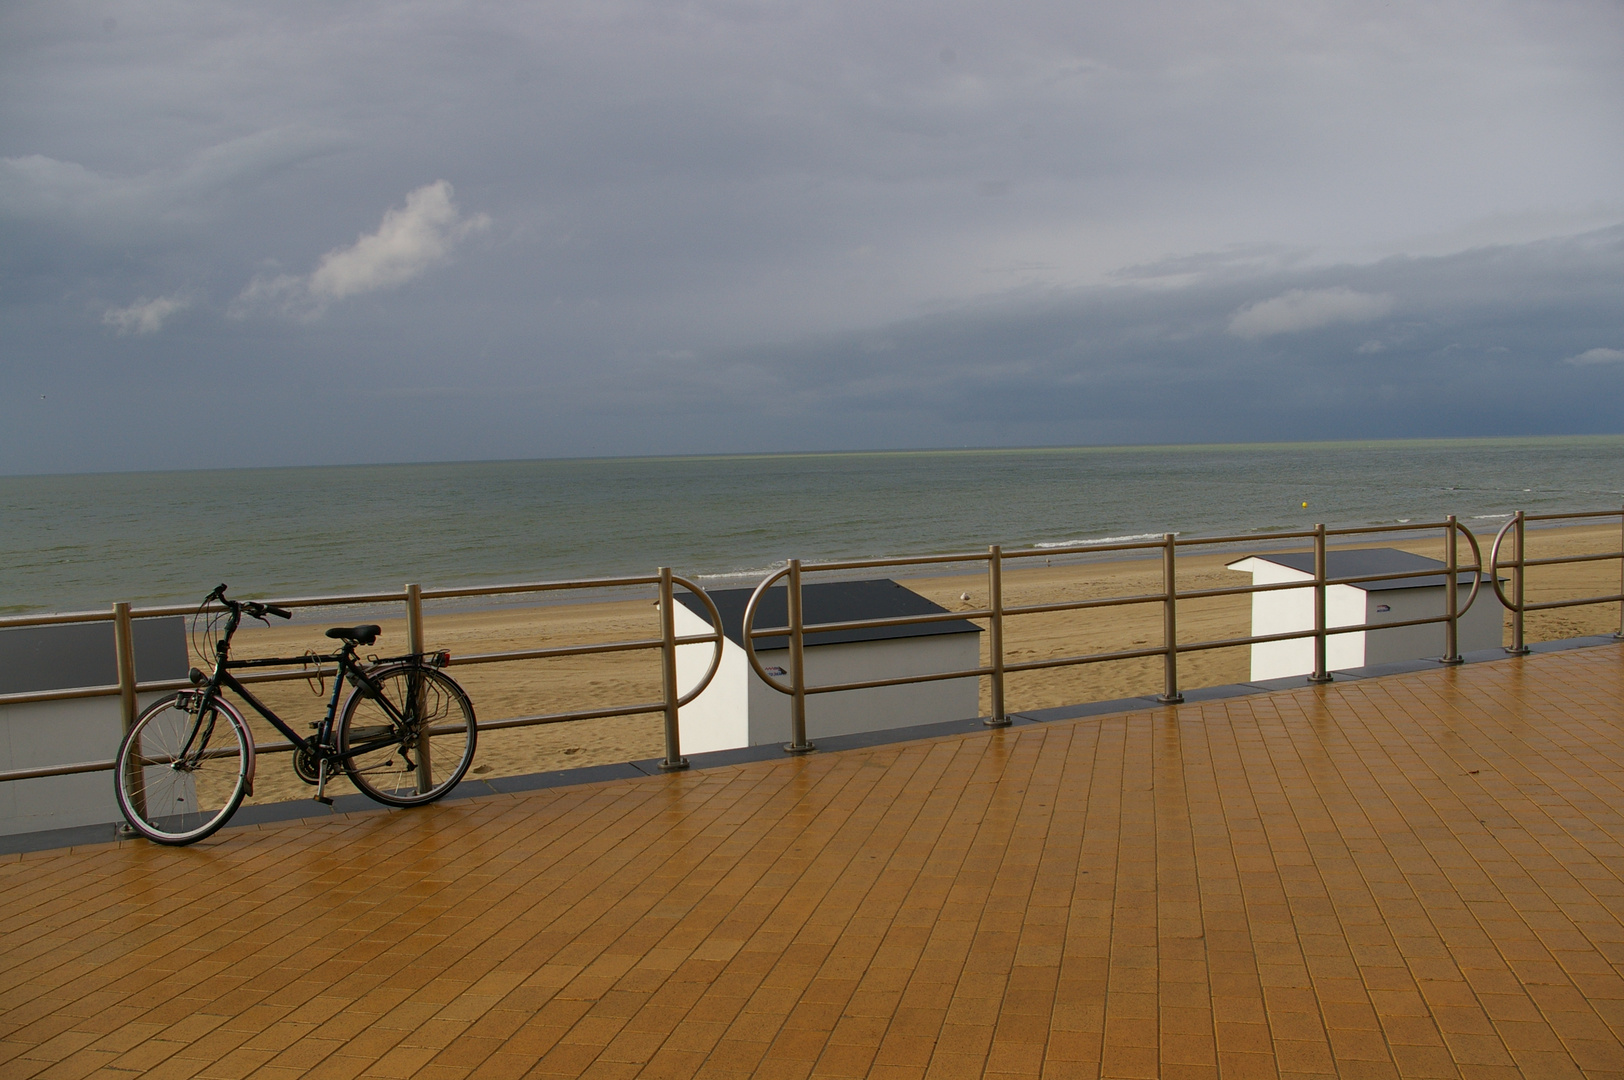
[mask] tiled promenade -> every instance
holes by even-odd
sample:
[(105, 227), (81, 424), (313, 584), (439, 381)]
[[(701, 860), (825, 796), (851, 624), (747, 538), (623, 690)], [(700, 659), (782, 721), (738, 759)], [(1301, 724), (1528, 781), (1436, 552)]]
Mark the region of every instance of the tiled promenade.
[(1624, 1077), (1624, 647), (1607, 647), (988, 733), (306, 823), (230, 829), (194, 849), (168, 850), (137, 842), (9, 857), (0, 864), (0, 1077), (740, 1077)]

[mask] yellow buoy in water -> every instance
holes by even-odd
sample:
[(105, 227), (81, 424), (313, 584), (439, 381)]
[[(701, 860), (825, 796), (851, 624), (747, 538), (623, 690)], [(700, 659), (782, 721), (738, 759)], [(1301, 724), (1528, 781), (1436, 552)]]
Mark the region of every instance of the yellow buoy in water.
[(1308, 504), (1306, 501), (1301, 503), (1301, 507), (1303, 508), (1307, 508)]

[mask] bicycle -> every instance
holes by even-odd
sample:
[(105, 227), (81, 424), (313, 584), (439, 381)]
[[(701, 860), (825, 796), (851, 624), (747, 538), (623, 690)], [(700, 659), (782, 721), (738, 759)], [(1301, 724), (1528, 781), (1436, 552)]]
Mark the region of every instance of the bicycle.
[[(441, 670), (450, 659), (444, 651), (361, 661), (356, 650), (374, 644), (381, 631), (376, 624), (330, 628), (325, 636), (343, 642), (335, 654), (230, 660), (231, 641), (245, 615), (269, 624), (268, 615), (289, 619), (292, 612), (269, 604), (228, 599), (222, 584), (206, 597), (193, 620), (193, 648), (204, 662), (213, 653), (212, 673), (191, 668), (192, 688), (169, 695), (143, 710), (121, 743), (116, 763), (116, 795), (122, 813), (134, 831), (157, 843), (179, 845), (200, 841), (224, 826), (253, 788), (256, 748), (242, 712), (223, 695), (229, 689), (292, 742), (294, 772), (316, 788), (315, 800), (330, 806), (326, 785), (340, 768), (359, 791), (381, 804), (400, 807), (428, 804), (456, 786), (471, 765), (477, 738), (474, 710), (464, 690)], [(309, 664), (337, 664), (325, 717), (302, 737), (231, 674), (233, 670)], [(344, 685), (351, 687), (340, 712), (339, 699)]]

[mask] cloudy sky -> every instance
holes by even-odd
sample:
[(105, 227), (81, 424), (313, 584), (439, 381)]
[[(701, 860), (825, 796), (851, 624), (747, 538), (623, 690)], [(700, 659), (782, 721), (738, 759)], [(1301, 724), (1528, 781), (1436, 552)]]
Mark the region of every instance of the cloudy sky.
[(15, 2), (0, 6), (0, 472), (710, 452), (1624, 431), (1624, 7), (1617, 0), (1392, 4), (1286, 1), (1123, 4), (753, 0), (486, 2)]

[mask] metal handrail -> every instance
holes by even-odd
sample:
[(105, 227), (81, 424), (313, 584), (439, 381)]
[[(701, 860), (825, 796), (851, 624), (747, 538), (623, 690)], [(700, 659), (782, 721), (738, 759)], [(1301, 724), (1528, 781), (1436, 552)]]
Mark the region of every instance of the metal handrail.
[[(364, 603), (405, 602), (409, 651), (425, 653), (422, 600), (656, 585), (658, 589), (661, 625), (660, 637), (581, 645), (503, 651), (451, 657), (453, 666), (652, 650), (660, 650), (663, 694), (660, 701), (479, 722), (480, 729), (495, 730), (658, 712), (663, 713), (665, 753), (659, 768), (670, 770), (689, 766), (681, 754), (678, 709), (694, 700), (712, 681), (722, 661), (724, 636), (715, 603), (699, 585), (662, 567), (652, 575), (428, 589), (409, 583), (402, 591), (286, 598), (267, 602), (283, 608), (326, 607)], [(119, 696), (123, 729), (127, 734), (137, 717), (137, 694), (185, 689), (190, 680), (138, 680), (134, 669), (132, 619), (195, 613), (198, 607), (172, 605), (135, 608), (122, 601), (106, 612), (74, 612), (0, 618), (0, 628), (106, 621), (113, 621), (119, 682), (112, 684), (0, 695), (0, 705)], [(674, 591), (678, 586), (697, 596), (710, 614), (711, 634), (676, 635), (674, 625)], [(704, 674), (685, 694), (676, 692), (676, 649), (681, 645), (712, 644), (712, 657)], [(0, 782), (112, 770), (116, 763), (108, 760), (0, 771)], [(333, 665), (249, 673), (237, 676), (242, 683), (280, 682), (336, 673)], [(278, 741), (255, 746), (255, 753), (289, 752), (292, 743)], [(225, 610), (222, 604), (204, 610)]]
[[(767, 685), (791, 698), (791, 737), (785, 752), (802, 753), (815, 749), (806, 734), (806, 699), (808, 695), (985, 676), (992, 681), (992, 711), (985, 724), (1003, 727), (1011, 722), (1005, 709), (1004, 678), (1008, 672), (1030, 671), (1158, 656), (1164, 657), (1164, 688), (1157, 700), (1171, 705), (1182, 701), (1176, 664), (1180, 654), (1313, 637), (1316, 658), (1309, 682), (1332, 681), (1326, 665), (1327, 639), (1334, 635), (1439, 623), (1446, 625), (1445, 664), (1459, 663), (1457, 623), (1477, 599), (1483, 576), (1483, 559), (1476, 537), (1452, 515), (1438, 522), (1330, 529), (1318, 524), (1314, 530), (1188, 538), (1167, 532), (1160, 541), (1139, 541), (1006, 551), (994, 544), (987, 551), (804, 564), (796, 558), (760, 581), (746, 605), (741, 636), (750, 667)], [(1441, 616), (1328, 627), (1324, 591), (1331, 586), (1439, 576), (1437, 569), (1331, 577), (1325, 570), (1327, 537), (1440, 531), (1445, 533), (1446, 612)], [(921, 675), (807, 685), (803, 651), (809, 634), (918, 625), (957, 620), (986, 620), (989, 633), (989, 664)], [(802, 578), (805, 573), (834, 573), (862, 569), (985, 562), (988, 574), (988, 606), (964, 611), (807, 624), (802, 617)], [(1164, 566), (1161, 592), (1015, 606), (1003, 604), (1002, 573), (1006, 560), (1118, 552), (1160, 552)], [(1136, 605), (1161, 604), (1163, 609), (1163, 643), (1157, 646), (1010, 663), (1003, 654), (1004, 620), (1013, 616)], [(1178, 641), (1177, 612), (1179, 601), (1305, 588), (1315, 589), (1315, 625), (1309, 630), (1195, 642)], [(1176, 584), (1176, 559), (1180, 548), (1312, 539), (1316, 568), (1312, 580), (1182, 591)], [(769, 673), (755, 649), (758, 639), (787, 637), (789, 647), (788, 684)], [(758, 627), (754, 624), (763, 598), (782, 580), (787, 587), (787, 626)], [(1459, 563), (1457, 541), (1464, 534), (1473, 556), (1469, 566)], [(1463, 603), (1458, 595), (1460, 574), (1471, 574), (1470, 589)]]
[[(1005, 674), (1159, 656), (1164, 660), (1163, 704), (1181, 703), (1177, 664), (1181, 654), (1313, 637), (1315, 660), (1309, 682), (1330, 682), (1326, 661), (1327, 639), (1337, 635), (1443, 622), (1447, 644), (1440, 663), (1458, 663), (1458, 622), (1476, 600), (1486, 571), (1477, 538), (1452, 515), (1434, 522), (1185, 538), (1168, 532), (1159, 540), (1024, 549), (908, 556), (803, 564), (796, 558), (758, 583), (743, 618), (745, 655), (758, 678), (792, 699), (790, 753), (814, 750), (806, 735), (805, 702), (807, 695), (986, 676), (991, 680), (993, 709), (987, 725), (1006, 726)], [(405, 602), (410, 651), (425, 653), (422, 600), (657, 585), (660, 595), (661, 636), (612, 642), (473, 654), (450, 659), (457, 666), (659, 649), (662, 655), (661, 701), (485, 721), (479, 726), (493, 730), (653, 712), (663, 712), (666, 746), (661, 768), (683, 769), (678, 712), (709, 686), (721, 664), (724, 635), (718, 609), (703, 588), (663, 567), (653, 575), (426, 589), (410, 584), (399, 592), (311, 596), (274, 601), (286, 608)], [(1438, 569), (1332, 577), (1325, 571), (1328, 538), (1441, 530), (1445, 541), (1446, 611), (1442, 616), (1328, 627), (1325, 590), (1336, 585), (1438, 576)], [(1488, 580), (1498, 601), (1513, 613), (1513, 652), (1523, 652), (1523, 612), (1604, 603), (1621, 603), (1620, 638), (1624, 638), (1624, 552), (1527, 559), (1523, 537), (1525, 522), (1618, 518), (1624, 527), (1624, 510), (1530, 515), (1520, 511), (1498, 532), (1488, 560)], [(808, 634), (960, 621), (987, 622), (990, 663), (962, 670), (811, 686), (805, 682), (804, 649)], [(988, 576), (988, 606), (965, 611), (811, 624), (802, 618), (802, 574), (985, 562)], [(1146, 604), (1163, 606), (1163, 640), (1161, 645), (1016, 662), (1006, 661), (1002, 631), (1009, 617)], [(1158, 553), (1164, 566), (1160, 592), (1023, 605), (1005, 605), (1001, 580), (1005, 561), (1129, 552)], [(1178, 641), (1179, 602), (1306, 588), (1314, 589), (1314, 626), (1307, 630), (1192, 642)], [(110, 610), (0, 617), (0, 627), (112, 621), (119, 679), (116, 684), (0, 695), (0, 705), (119, 695), (126, 731), (134, 721), (136, 693), (180, 689), (190, 684), (185, 680), (136, 681), (131, 619), (191, 613), (195, 607), (174, 605), (139, 608), (120, 602)], [(1316, 568), (1309, 580), (1187, 590), (1177, 588), (1177, 558), (1181, 549), (1311, 540)], [(1620, 560), (1619, 594), (1528, 604), (1523, 594), (1528, 567)], [(674, 624), (674, 588), (695, 593), (707, 610), (712, 633), (678, 636)], [(677, 692), (676, 649), (682, 645), (712, 644), (711, 664), (686, 694)], [(757, 640), (787, 636), (790, 656), (787, 686), (768, 673), (756, 652)], [(787, 578), (787, 625), (763, 628), (754, 626), (759, 604), (773, 586)], [(0, 773), (0, 782), (112, 769), (112, 761), (74, 763)], [(242, 682), (287, 681), (333, 671), (331, 667), (243, 673)], [(1500, 586), (1501, 549), (1508, 536), (1515, 537), (1516, 559), (1511, 565), (1512, 597)], [(255, 748), (258, 753), (286, 752), (292, 745), (280, 741)], [(1461, 564), (1457, 544), (1462, 535), (1472, 552), (1471, 564)], [(1460, 603), (1459, 575), (1471, 574), (1469, 593)]]
[[(1616, 602), (1620, 604), (1620, 628), (1612, 635), (1624, 640), (1624, 537), (1621, 537), (1621, 551), (1611, 553), (1527, 559), (1525, 537), (1526, 523), (1532, 521), (1569, 521), (1600, 518), (1618, 518), (1624, 532), (1624, 510), (1529, 515), (1519, 510), (1497, 533), (1490, 552), (1491, 579), (1497, 599), (1512, 613), (1512, 644), (1506, 647), (1509, 653), (1520, 655), (1530, 651), (1524, 640), (1524, 616), (1525, 612)], [(1620, 561), (1620, 592), (1613, 595), (1575, 599), (1527, 603), (1525, 595), (1526, 572), (1529, 567), (1571, 564), (1610, 560)], [(1510, 566), (1513, 596), (1507, 597), (1499, 582), (1501, 548), (1508, 535), (1514, 539), (1515, 557)]]

